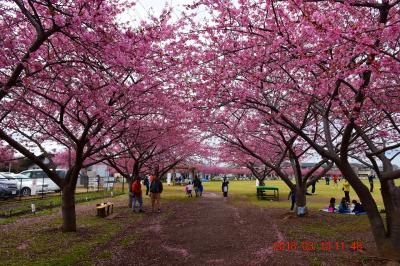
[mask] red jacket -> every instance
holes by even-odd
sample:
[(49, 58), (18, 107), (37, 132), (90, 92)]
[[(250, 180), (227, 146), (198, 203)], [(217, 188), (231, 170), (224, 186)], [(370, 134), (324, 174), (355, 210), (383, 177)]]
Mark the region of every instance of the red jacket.
[(133, 194), (136, 196), (140, 196), (142, 195), (141, 184), (139, 180), (137, 180), (133, 182), (132, 185), (131, 189)]

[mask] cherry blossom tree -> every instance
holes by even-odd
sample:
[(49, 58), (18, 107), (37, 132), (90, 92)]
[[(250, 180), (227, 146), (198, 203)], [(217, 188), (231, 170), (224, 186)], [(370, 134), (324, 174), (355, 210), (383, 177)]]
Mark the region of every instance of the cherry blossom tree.
[[(315, 154), (309, 145), (303, 141), (295, 134), (273, 123), (263, 120), (265, 117), (258, 115), (249, 109), (241, 110), (237, 109), (235, 110), (225, 107), (223, 111), (225, 115), (213, 130), (213, 134), (218, 137), (223, 141), (222, 147), (227, 161), (232, 161), (249, 168), (262, 185), (267, 175), (276, 174), (286, 183), (290, 190), (296, 190), (296, 203), (297, 207), (302, 207), (301, 215), (307, 212), (306, 205), (306, 197), (307, 187), (318, 180), (328, 172), (333, 165), (330, 161), (324, 158), (314, 164), (316, 165), (310, 169), (303, 171), (301, 163), (306, 161), (312, 159)], [(284, 168), (290, 168), (289, 172)], [(215, 123), (215, 118), (211, 118)], [(294, 175), (294, 183), (292, 179)]]
[[(129, 184), (136, 180), (140, 180), (143, 175), (148, 174), (160, 178), (177, 165), (188, 161), (190, 157), (195, 155), (198, 150), (198, 142), (194, 142), (195, 136), (191, 135), (189, 129), (183, 124), (176, 120), (171, 120), (165, 116), (150, 114), (146, 117), (142, 117), (140, 123), (132, 124), (127, 133), (118, 139), (106, 152), (103, 156), (107, 158), (106, 163), (127, 179)], [(176, 108), (169, 104), (167, 109)], [(131, 197), (129, 197), (129, 204), (131, 204)], [(170, 114), (170, 112), (165, 113)]]
[[(107, 159), (97, 156), (124, 134), (127, 128), (126, 119), (139, 119), (142, 115), (139, 106), (154, 102), (153, 106), (158, 105), (155, 91), (163, 81), (159, 73), (163, 65), (162, 51), (166, 44), (161, 45), (173, 32), (168, 22), (169, 16), (167, 12), (149, 22), (144, 22), (136, 29), (115, 22), (115, 17), (122, 12), (123, 6), (117, 1), (108, 2), (96, 1), (60, 1), (56, 3), (49, 1), (9, 1), (1, 7), (1, 12), (6, 56), (1, 58), (1, 88), (2, 113), (0, 138), (39, 166), (62, 189), (62, 199), (63, 231), (76, 231), (75, 201), (74, 196), (78, 173), (90, 158), (90, 164)], [(56, 143), (72, 153), (71, 165), (65, 178), (59, 177), (52, 169), (54, 165), (46, 149), (46, 142)], [(48, 157), (51, 165), (45, 165), (31, 150), (32, 145)]]
[(0, 142), (0, 161), (3, 162), (7, 162), (14, 159), (14, 150), (10, 146), (3, 142)]

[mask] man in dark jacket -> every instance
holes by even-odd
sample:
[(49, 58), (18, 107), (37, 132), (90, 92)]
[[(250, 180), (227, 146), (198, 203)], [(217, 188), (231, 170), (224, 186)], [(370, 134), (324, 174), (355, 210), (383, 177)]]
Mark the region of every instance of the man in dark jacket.
[(373, 192), (374, 186), (374, 181), (372, 180), (376, 177), (372, 174), (368, 176), (368, 180), (370, 185), (370, 192)]
[(149, 179), (146, 175), (144, 179), (144, 184), (146, 188), (146, 195), (148, 195), (150, 186), (150, 184)]
[(226, 197), (228, 196), (228, 186), (229, 182), (226, 178), (225, 176), (222, 183), (222, 188), (223, 196)]
[(194, 179), (193, 183), (195, 191), (196, 197), (200, 196), (201, 195), (200, 191), (201, 183), (200, 179), (196, 176)]
[(163, 186), (162, 183), (158, 177), (154, 177), (150, 185), (151, 200), (152, 210), (154, 212), (156, 206), (158, 210), (159, 213), (160, 211), (160, 194), (161, 194), (163, 190)]

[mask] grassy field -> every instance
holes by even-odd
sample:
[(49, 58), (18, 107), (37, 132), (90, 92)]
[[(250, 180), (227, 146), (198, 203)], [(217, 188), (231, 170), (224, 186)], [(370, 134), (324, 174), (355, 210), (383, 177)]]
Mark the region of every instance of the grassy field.
[[(0, 217), (6, 217), (19, 215), (31, 212), (31, 203), (35, 204), (37, 211), (45, 210), (61, 206), (61, 197), (59, 193), (54, 193), (43, 196), (43, 198), (39, 197), (23, 197), (20, 201), (19, 198), (0, 201)], [(90, 192), (83, 192), (75, 194), (75, 202), (78, 203), (109, 197), (110, 197), (112, 191), (94, 191)], [(116, 196), (123, 194), (122, 190), (113, 190), (113, 195)]]
[[(288, 199), (289, 190), (283, 181), (277, 180), (267, 180), (265, 184), (267, 186), (279, 187), (280, 201), (258, 200), (256, 196), (256, 192), (255, 181), (230, 181), (229, 188), (229, 195), (231, 195), (233, 201), (250, 203), (262, 207), (269, 207), (286, 208), (290, 207), (290, 202)], [(337, 187), (331, 181), (330, 185), (325, 185), (325, 181), (319, 181), (316, 186), (316, 193), (313, 195), (307, 196), (307, 206), (312, 209), (320, 209), (327, 206), (331, 197), (335, 197), (338, 204), (344, 195), (342, 189), (342, 182), (339, 182)], [(184, 197), (184, 186), (165, 186), (165, 192), (163, 196), (170, 199), (178, 199)], [(205, 192), (213, 192), (222, 194), (221, 189), (221, 182), (215, 181), (203, 183)], [(382, 198), (380, 192), (380, 186), (378, 182), (374, 182), (374, 190), (373, 195), (379, 207), (383, 208)], [(350, 198), (353, 199), (360, 200), (352, 188), (350, 191)], [(365, 185), (369, 187), (368, 181), (364, 181)], [(311, 186), (308, 191), (311, 192)]]
[[(255, 181), (230, 181), (229, 188), (229, 193), (233, 195), (236, 199), (241, 201), (245, 200), (259, 206), (287, 208), (290, 207), (290, 202), (288, 199), (289, 190), (282, 180), (267, 180), (265, 183), (266, 186), (274, 186), (279, 188), (280, 196), (280, 201), (275, 201), (257, 200), (256, 195)], [(338, 182), (338, 186), (333, 185), (332, 181), (329, 186), (325, 185), (325, 181), (321, 181), (317, 182), (315, 195), (307, 196), (307, 204), (310, 209), (320, 209), (329, 205), (329, 201), (331, 197), (335, 197), (338, 204), (344, 195), (342, 188), (342, 182)], [(204, 187), (205, 191), (209, 191), (221, 193), (221, 182), (205, 182)], [(382, 198), (380, 192), (380, 186), (378, 182), (374, 182), (374, 190), (373, 195), (378, 205), (383, 208)], [(350, 191), (350, 198), (353, 199), (360, 200), (352, 188)], [(364, 181), (365, 185), (369, 187), (368, 181)], [(311, 192), (311, 187), (309, 187), (309, 192)]]
[[(121, 195), (113, 198), (105, 199), (113, 201), (115, 205), (114, 212), (119, 214), (120, 219), (105, 219), (96, 217), (94, 207), (100, 200), (96, 201), (80, 203), (80, 210), (77, 215), (78, 233), (62, 233), (60, 229), (62, 222), (59, 208), (43, 211), (36, 215), (29, 214), (16, 218), (7, 218), (8, 223), (0, 226), (0, 265), (92, 265), (94, 258), (90, 256), (90, 252), (100, 247), (108, 241), (126, 226), (138, 220), (141, 216), (136, 215), (128, 208), (126, 208), (126, 195)], [(132, 235), (118, 239), (121, 245), (126, 245), (130, 243)], [(108, 256), (106, 249), (104, 252), (100, 252), (100, 256)]]

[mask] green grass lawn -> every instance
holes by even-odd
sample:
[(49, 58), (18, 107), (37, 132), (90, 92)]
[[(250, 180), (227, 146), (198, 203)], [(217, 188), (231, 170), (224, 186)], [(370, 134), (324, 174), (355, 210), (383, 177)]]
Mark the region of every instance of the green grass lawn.
[[(59, 193), (47, 195), (43, 198), (39, 197), (23, 198), (20, 200), (16, 199), (8, 200), (4, 200), (0, 202), (0, 216), (5, 217), (18, 215), (26, 213), (31, 211), (31, 204), (34, 203), (38, 212), (39, 211), (61, 206), (61, 197)], [(75, 202), (77, 203), (99, 199), (111, 196), (111, 191), (93, 191), (91, 192), (84, 192), (75, 194)], [(116, 196), (123, 194), (122, 190), (113, 190), (113, 195)]]
[[(41, 212), (39, 216), (31, 214), (13, 218), (14, 221), (0, 228), (1, 232), (0, 241), (0, 265), (92, 265), (95, 258), (89, 256), (93, 250), (102, 246), (126, 226), (138, 220), (142, 217), (134, 214), (125, 204), (127, 200), (125, 194), (117, 197), (106, 199), (118, 204), (113, 211), (119, 213), (120, 219), (106, 219), (97, 217), (94, 207), (97, 202), (92, 201), (80, 203), (79, 205), (86, 205), (88, 210), (77, 215), (77, 219), (78, 233), (65, 233), (61, 232), (60, 228), (62, 224), (62, 220), (59, 214), (60, 208)], [(132, 242), (136, 236), (128, 236), (125, 238), (120, 239), (122, 245)], [(45, 217), (52, 214), (54, 217)], [(105, 252), (103, 256), (108, 256)]]
[[(278, 201), (258, 200), (256, 196), (256, 190), (255, 181), (230, 181), (229, 188), (229, 194), (233, 196), (233, 201), (244, 202), (242, 201), (249, 202), (258, 206), (273, 207), (286, 208), (290, 207), (290, 202), (288, 199), (289, 189), (283, 181), (279, 180), (267, 180), (265, 183), (266, 186), (274, 186), (279, 188), (280, 200)], [(311, 196), (307, 196), (307, 206), (312, 209), (320, 209), (328, 206), (331, 197), (335, 197), (338, 204), (344, 195), (342, 189), (342, 182), (338, 182), (338, 186), (333, 185), (332, 181), (329, 186), (325, 184), (325, 180), (320, 180), (316, 186), (316, 193)], [(164, 185), (165, 189), (163, 196), (164, 198), (175, 199), (185, 198), (184, 186), (168, 186)], [(215, 181), (203, 182), (205, 192), (210, 192), (221, 193), (221, 182)], [(379, 207), (383, 208), (382, 198), (380, 192), (380, 186), (379, 182), (374, 182), (374, 190), (373, 195)], [(350, 198), (353, 199), (360, 200), (352, 188), (350, 191)], [(367, 187), (369, 187), (369, 183), (366, 179), (364, 182)], [(311, 187), (309, 187), (309, 191), (311, 192)]]

